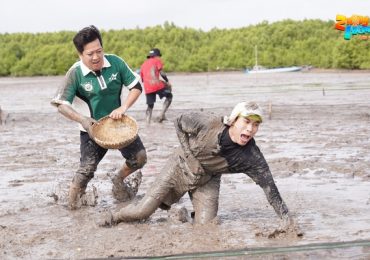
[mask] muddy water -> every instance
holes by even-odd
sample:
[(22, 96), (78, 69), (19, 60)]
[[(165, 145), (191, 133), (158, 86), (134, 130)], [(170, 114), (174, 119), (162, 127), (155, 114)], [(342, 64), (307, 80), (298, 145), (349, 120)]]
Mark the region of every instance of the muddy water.
[[(278, 227), (279, 222), (273, 210), (268, 204), (261, 189), (243, 174), (225, 175), (222, 179), (219, 215), (219, 225), (214, 223), (204, 226), (194, 226), (190, 223), (178, 221), (179, 209), (193, 210), (187, 195), (169, 211), (157, 210), (149, 220), (138, 223), (122, 223), (115, 227), (107, 229), (98, 227), (96, 221), (106, 209), (117, 210), (123, 206), (112, 199), (109, 175), (116, 172), (123, 162), (118, 151), (109, 151), (99, 166), (94, 178), (89, 184), (87, 191), (93, 202), (93, 186), (98, 190), (97, 205), (84, 207), (71, 213), (65, 206), (68, 185), (79, 162), (79, 140), (77, 126), (56, 113), (49, 103), (62, 77), (10, 78), (0, 78), (0, 106), (3, 111), (0, 135), (0, 259), (25, 258), (79, 258), (119, 256), (153, 256), (195, 252), (230, 250), (259, 247), (277, 247), (296, 246), (317, 243), (370, 240), (370, 140), (369, 136), (370, 114), (370, 73), (332, 73), (305, 72), (287, 74), (248, 75), (240, 73), (169, 75), (174, 87), (174, 100), (168, 115), (168, 121), (147, 126), (144, 122), (145, 98), (141, 97), (129, 113), (138, 120), (140, 128), (139, 133), (147, 149), (148, 162), (143, 171), (143, 182), (138, 193), (141, 197), (149, 187), (171, 151), (178, 145), (171, 121), (180, 113), (191, 110), (213, 111), (225, 116), (238, 101), (255, 100), (261, 104), (267, 113), (265, 122), (261, 126), (256, 139), (269, 164), (280, 192), (304, 233), (302, 238), (285, 236), (269, 239), (263, 234)], [(302, 256), (365, 258), (370, 256), (369, 246), (358, 246), (349, 248), (305, 252)], [(162, 102), (156, 102), (154, 116), (158, 115)]]

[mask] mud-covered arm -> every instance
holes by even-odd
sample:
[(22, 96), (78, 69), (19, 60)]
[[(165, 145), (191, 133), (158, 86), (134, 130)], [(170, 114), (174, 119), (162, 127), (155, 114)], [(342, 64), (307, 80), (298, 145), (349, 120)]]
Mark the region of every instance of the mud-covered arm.
[(176, 118), (174, 126), (181, 146), (183, 150), (185, 155), (193, 154), (190, 148), (189, 139), (190, 136), (194, 136), (198, 135), (198, 134), (204, 126), (200, 119), (199, 118), (197, 113), (190, 113), (186, 114), (183, 114)]
[(288, 208), (282, 198), (274, 181), (270, 172), (269, 170), (268, 172), (261, 173), (264, 175), (264, 180), (257, 184), (263, 189), (263, 190), (269, 203), (274, 209), (277, 215), (281, 218), (287, 217), (289, 212)]
[(89, 134), (91, 137), (91, 127), (93, 123), (96, 123), (96, 120), (90, 117), (87, 117), (78, 112), (72, 107), (72, 103), (76, 95), (77, 91), (77, 87), (79, 83), (76, 77), (75, 69), (73, 66), (67, 73), (63, 81), (54, 97), (51, 101), (51, 104), (57, 108), (59, 112), (67, 118), (73, 121), (80, 123), (82, 126)]
[(188, 114), (183, 114), (178, 117), (175, 121), (175, 125), (176, 133), (182, 149), (184, 153), (187, 163), (193, 173), (198, 174), (204, 173), (204, 170), (200, 163), (196, 158), (191, 150), (189, 142), (189, 137), (198, 135), (198, 134), (204, 126), (203, 122), (200, 119), (197, 113), (192, 113)]
[(91, 128), (94, 123), (96, 123), (98, 122), (94, 119), (90, 117), (87, 117), (79, 113), (74, 109), (73, 109), (71, 105), (65, 104), (58, 104), (57, 107), (58, 107), (58, 111), (67, 118), (76, 122), (80, 123), (85, 130), (86, 130), (90, 137), (92, 137), (91, 132)]
[(274, 209), (277, 215), (281, 218), (288, 217), (289, 212), (288, 208), (282, 198), (275, 183), (267, 162), (258, 148), (259, 147), (255, 147), (252, 152), (254, 158), (253, 162), (253, 166), (250, 170), (245, 173), (254, 180), (263, 190), (269, 203)]

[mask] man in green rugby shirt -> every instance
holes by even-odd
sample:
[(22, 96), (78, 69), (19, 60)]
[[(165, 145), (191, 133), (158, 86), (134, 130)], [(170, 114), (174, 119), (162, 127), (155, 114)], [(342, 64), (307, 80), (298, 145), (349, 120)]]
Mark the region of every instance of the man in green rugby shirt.
[[(76, 209), (79, 199), (84, 193), (88, 183), (93, 177), (99, 163), (108, 151), (96, 144), (91, 137), (91, 126), (101, 118), (108, 115), (114, 119), (118, 119), (136, 102), (142, 91), (139, 75), (132, 71), (123, 59), (115, 55), (108, 54), (104, 54), (102, 38), (98, 29), (94, 26), (89, 26), (80, 30), (72, 40), (77, 50), (80, 60), (73, 65), (67, 73), (64, 81), (51, 103), (57, 107), (59, 112), (69, 119), (77, 122), (81, 125), (80, 140), (80, 164), (70, 186), (69, 193), (69, 205), (71, 209)], [(135, 171), (143, 167), (146, 162), (146, 151), (139, 136), (135, 141), (128, 146), (119, 150), (126, 160), (124, 165), (113, 179), (113, 194), (116, 199), (121, 200), (128, 198), (122, 190), (124, 188), (123, 181), (126, 177)], [(90, 112), (87, 117), (72, 107), (72, 103), (77, 97), (87, 104)], [(129, 93), (124, 101), (121, 104), (121, 93), (123, 85), (129, 89)]]

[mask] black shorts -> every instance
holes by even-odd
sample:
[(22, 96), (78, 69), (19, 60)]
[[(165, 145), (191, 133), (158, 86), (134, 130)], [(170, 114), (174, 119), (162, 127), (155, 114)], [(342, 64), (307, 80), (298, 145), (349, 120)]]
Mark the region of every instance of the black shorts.
[[(81, 154), (80, 163), (80, 167), (93, 166), (89, 168), (96, 168), (96, 167), (105, 155), (107, 151), (107, 149), (101, 147), (92, 140), (89, 136), (87, 132), (80, 131), (80, 150)], [(126, 160), (126, 164), (130, 167), (134, 167), (137, 163), (137, 154), (142, 151), (145, 151), (145, 148), (139, 136), (131, 143), (131, 144), (124, 148), (118, 149)]]
[(161, 100), (164, 97), (168, 98), (172, 98), (172, 96), (171, 89), (170, 89), (166, 87), (162, 89), (157, 91), (158, 92), (154, 92), (147, 94), (146, 95), (147, 105), (153, 105), (156, 101), (156, 95), (158, 95)]

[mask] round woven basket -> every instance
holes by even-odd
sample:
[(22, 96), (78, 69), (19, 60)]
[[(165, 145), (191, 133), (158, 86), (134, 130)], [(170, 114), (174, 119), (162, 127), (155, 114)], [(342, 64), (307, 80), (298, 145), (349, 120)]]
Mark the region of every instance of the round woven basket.
[(137, 138), (138, 132), (138, 127), (136, 121), (131, 117), (127, 115), (123, 115), (121, 119), (113, 119), (108, 116), (101, 118), (97, 123), (92, 126), (92, 134), (95, 142), (100, 146), (107, 149), (120, 149), (127, 146), (133, 142)]

